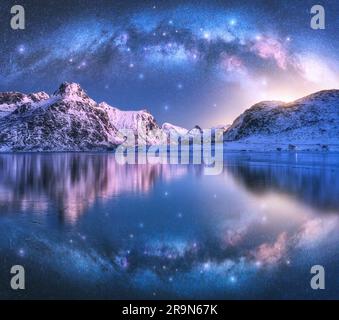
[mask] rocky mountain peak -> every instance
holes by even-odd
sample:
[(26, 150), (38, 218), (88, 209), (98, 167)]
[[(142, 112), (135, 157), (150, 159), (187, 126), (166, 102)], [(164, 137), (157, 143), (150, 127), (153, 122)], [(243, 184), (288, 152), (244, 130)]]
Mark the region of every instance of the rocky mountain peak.
[(304, 144), (309, 143), (328, 144), (333, 143), (338, 135), (339, 129), (339, 90), (323, 90), (294, 101), (289, 103), (271, 102), (261, 102), (244, 111), (225, 132), (225, 141), (240, 140), (253, 141), (257, 143), (264, 141), (268, 143), (269, 141), (292, 142), (295, 144)]
[(72, 98), (78, 98), (87, 99), (89, 98), (85, 91), (84, 91), (78, 83), (73, 83), (63, 82), (60, 86), (57, 91), (54, 92), (54, 95), (57, 96), (61, 96), (65, 98), (67, 97)]

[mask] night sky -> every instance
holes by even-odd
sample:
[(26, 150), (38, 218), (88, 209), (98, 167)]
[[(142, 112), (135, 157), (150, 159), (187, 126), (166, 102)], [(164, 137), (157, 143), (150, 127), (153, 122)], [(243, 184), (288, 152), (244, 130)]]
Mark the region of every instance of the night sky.
[[(0, 6), (0, 91), (46, 92), (53, 93), (62, 81), (77, 82), (98, 102), (105, 101), (114, 106), (127, 110), (147, 108), (160, 123), (169, 122), (189, 128), (197, 124), (203, 127), (230, 123), (240, 113), (252, 104), (261, 100), (277, 100), (290, 101), (317, 90), (339, 88), (338, 64), (339, 32), (339, 1), (290, 0), (212, 1), (81, 1), (77, 0), (19, 1), (2, 0)], [(26, 30), (15, 31), (10, 28), (10, 8), (15, 4), (22, 4), (26, 10)], [(322, 4), (326, 11), (326, 30), (314, 30), (310, 28), (310, 8), (315, 4)]]

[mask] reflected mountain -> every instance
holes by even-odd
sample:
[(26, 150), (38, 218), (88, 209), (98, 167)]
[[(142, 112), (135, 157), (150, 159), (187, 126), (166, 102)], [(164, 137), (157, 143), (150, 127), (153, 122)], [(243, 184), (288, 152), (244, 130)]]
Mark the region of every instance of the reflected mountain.
[(281, 155), (275, 154), (273, 158), (264, 154), (257, 154), (253, 156), (238, 154), (230, 157), (226, 159), (227, 172), (231, 173), (235, 178), (239, 182), (250, 191), (257, 194), (272, 193), (282, 193), (310, 206), (327, 211), (336, 211), (339, 207), (339, 199), (338, 195), (339, 185), (339, 156), (335, 154), (314, 155), (305, 153), (296, 155), (295, 153)]
[(113, 154), (82, 154), (63, 153), (59, 154), (6, 154), (0, 155), (0, 199), (1, 211), (17, 210), (24, 211), (32, 210), (45, 212), (51, 203), (59, 214), (61, 218), (67, 222), (76, 222), (86, 209), (92, 205), (97, 199), (105, 200), (124, 193), (147, 193), (152, 189), (157, 179), (169, 180), (186, 173), (187, 166), (145, 165), (118, 165)]
[[(205, 176), (202, 165), (119, 165), (112, 153), (0, 154), (0, 249), (4, 264), (0, 265), (0, 283), (4, 282), (1, 276), (7, 274), (10, 266), (19, 263), (28, 267), (31, 285), (25, 293), (29, 298), (80, 298), (160, 298), (164, 297), (185, 298), (250, 298), (309, 297), (317, 293), (309, 287), (309, 267), (316, 264), (324, 265), (329, 275), (339, 267), (338, 256), (333, 254), (338, 246), (339, 215), (325, 211), (338, 205), (335, 193), (339, 187), (334, 179), (338, 177), (338, 159), (335, 155), (269, 154), (225, 153), (223, 175)], [(338, 286), (331, 288), (332, 277), (325, 294), (329, 297), (339, 297)], [(0, 294), (10, 297), (17, 293), (0, 288)]]
[[(203, 178), (203, 166), (167, 165), (119, 165), (115, 160), (114, 154), (100, 153), (87, 154), (75, 153), (60, 153), (56, 154), (0, 154), (0, 204), (1, 212), (16, 211), (29, 211), (46, 212), (51, 203), (62, 221), (73, 223), (97, 200), (104, 201), (116, 196), (128, 193), (147, 193), (152, 190), (157, 180), (167, 181), (187, 174), (188, 170), (193, 170), (196, 177)], [(264, 154), (252, 155), (245, 153), (227, 154), (224, 163), (224, 174), (230, 173), (240, 184), (253, 193), (260, 194), (268, 192), (282, 193), (295, 198), (299, 201), (323, 210), (336, 210), (339, 206), (339, 198), (337, 192), (339, 188), (339, 171), (336, 155), (318, 156), (313, 158), (309, 155), (299, 155), (298, 160), (291, 154), (268, 156)]]

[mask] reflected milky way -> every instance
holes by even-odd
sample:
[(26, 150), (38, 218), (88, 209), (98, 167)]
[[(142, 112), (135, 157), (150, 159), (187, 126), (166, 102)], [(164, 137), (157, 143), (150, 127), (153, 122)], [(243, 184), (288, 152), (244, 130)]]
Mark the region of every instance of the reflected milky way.
[[(124, 166), (116, 164), (113, 154), (34, 154), (0, 155), (0, 249), (7, 264), (20, 262), (27, 266), (34, 286), (22, 296), (35, 297), (92, 297), (115, 298), (206, 297), (231, 298), (268, 297), (318, 297), (309, 287), (309, 267), (314, 264), (324, 264), (330, 278), (339, 265), (338, 258), (333, 254), (338, 246), (339, 215), (338, 192), (338, 156), (329, 154), (280, 154), (267, 155), (261, 154), (233, 153), (225, 154), (223, 175), (205, 176), (201, 166), (155, 165)], [(327, 289), (327, 297), (338, 297), (336, 280)], [(12, 292), (1, 292), (12, 297)]]

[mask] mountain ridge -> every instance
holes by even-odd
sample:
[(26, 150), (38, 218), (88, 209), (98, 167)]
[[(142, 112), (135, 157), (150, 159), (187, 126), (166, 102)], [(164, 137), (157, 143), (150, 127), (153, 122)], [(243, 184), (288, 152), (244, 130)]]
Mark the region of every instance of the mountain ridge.
[(229, 142), (233, 141), (248, 143), (275, 143), (304, 144), (338, 144), (339, 130), (339, 90), (335, 89), (329, 90), (322, 90), (288, 103), (275, 101), (265, 101), (257, 103), (245, 111), (235, 119), (231, 126), (225, 132), (224, 141)]
[[(150, 112), (146, 109), (135, 111), (123, 111), (104, 102), (98, 103), (89, 97), (79, 84), (63, 82), (54, 93), (50, 95), (43, 91), (35, 93), (26, 94), (18, 92), (6, 92), (0, 93), (0, 151), (76, 151), (111, 150), (126, 140), (123, 130), (129, 129), (138, 139), (138, 143), (145, 145), (156, 145), (167, 143), (169, 134), (191, 138), (201, 133), (202, 129), (198, 125), (189, 130), (166, 122), (160, 126)], [(289, 103), (278, 101), (262, 101), (253, 105), (237, 117), (231, 125), (215, 126), (212, 130), (219, 129), (224, 131), (225, 148), (247, 149), (249, 145), (259, 145), (263, 148), (269, 145), (274, 149), (281, 149), (280, 145), (299, 145), (306, 144), (323, 145), (338, 144), (339, 130), (339, 89), (330, 89), (316, 92)]]
[(125, 136), (118, 132), (122, 129), (130, 129), (136, 133), (139, 125), (145, 128), (146, 132), (140, 139), (146, 139), (145, 143), (154, 144), (160, 141), (159, 137), (149, 136), (147, 132), (156, 129), (160, 129), (153, 116), (144, 110), (138, 111), (122, 111), (105, 103), (97, 103), (89, 97), (79, 84), (64, 82), (51, 96), (45, 93), (31, 94), (26, 94), (15, 92), (0, 93), (0, 151), (72, 151), (105, 150), (114, 148), (125, 140)]

